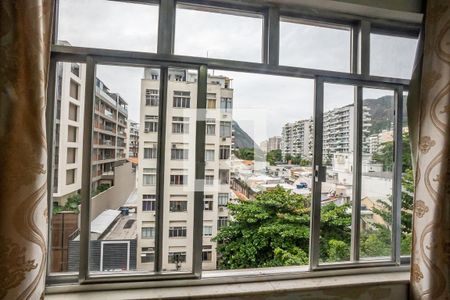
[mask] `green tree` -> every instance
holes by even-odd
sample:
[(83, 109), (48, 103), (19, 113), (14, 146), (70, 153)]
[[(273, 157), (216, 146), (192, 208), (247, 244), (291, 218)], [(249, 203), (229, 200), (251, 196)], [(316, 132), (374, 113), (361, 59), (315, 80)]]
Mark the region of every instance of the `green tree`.
[[(377, 163), (383, 164), (383, 171), (392, 171), (393, 167), (394, 144), (391, 140), (390, 142), (383, 143), (380, 147), (377, 152), (372, 155), (372, 160)], [(411, 169), (411, 150), (409, 140), (409, 133), (404, 133), (402, 139), (403, 139), (402, 148), (403, 146), (402, 161), (402, 167), (404, 171)]]
[(234, 151), (235, 156), (240, 159), (247, 160), (254, 160), (254, 149), (250, 148), (241, 148), (239, 149)]
[(276, 162), (280, 162), (282, 159), (282, 154), (280, 149), (276, 149), (278, 150), (272, 150), (267, 153), (266, 159), (269, 164), (273, 166), (274, 164), (275, 166)]
[(53, 214), (59, 213), (63, 211), (72, 211), (78, 213), (79, 211), (79, 209), (78, 208), (81, 203), (81, 195), (77, 193), (75, 193), (68, 197), (68, 198), (64, 206), (53, 206)]
[[(218, 251), (220, 255), (219, 268), (224, 269), (250, 268), (293, 265), (308, 264), (308, 259), (310, 228), (310, 198), (295, 194), (278, 187), (272, 190), (257, 194), (254, 200), (242, 200), (228, 205), (232, 218), (228, 226), (222, 228), (214, 239), (218, 244)], [(346, 208), (333, 205), (326, 209), (327, 217), (325, 228), (329, 228), (330, 232), (320, 237), (326, 239), (334, 237), (338, 240), (349, 240), (351, 218)], [(329, 259), (326, 250), (323, 255), (324, 260)]]

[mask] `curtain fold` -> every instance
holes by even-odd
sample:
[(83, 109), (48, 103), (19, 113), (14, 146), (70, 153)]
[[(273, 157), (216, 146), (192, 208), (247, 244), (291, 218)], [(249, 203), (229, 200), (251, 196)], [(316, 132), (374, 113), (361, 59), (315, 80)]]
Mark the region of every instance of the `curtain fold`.
[(415, 68), (408, 100), (408, 116), (413, 156), (415, 183), (412, 256), (411, 265), (411, 299), (450, 299), (450, 132), (449, 128), (450, 120), (450, 0), (430, 0), (427, 4), (423, 34), (423, 49)]
[(45, 279), (47, 247), (47, 165), (45, 121), (46, 93), (49, 64), (52, 11), (52, 0), (1, 0), (0, 5), (0, 173), (0, 299), (38, 299), (43, 298)]

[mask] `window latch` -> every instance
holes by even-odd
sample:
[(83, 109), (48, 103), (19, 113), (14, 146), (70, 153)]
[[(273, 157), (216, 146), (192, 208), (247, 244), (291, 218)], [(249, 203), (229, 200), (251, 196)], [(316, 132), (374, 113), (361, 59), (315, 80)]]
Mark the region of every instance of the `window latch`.
[(326, 167), (321, 165), (316, 165), (315, 167), (314, 174), (314, 178), (315, 182), (325, 182), (326, 180)]

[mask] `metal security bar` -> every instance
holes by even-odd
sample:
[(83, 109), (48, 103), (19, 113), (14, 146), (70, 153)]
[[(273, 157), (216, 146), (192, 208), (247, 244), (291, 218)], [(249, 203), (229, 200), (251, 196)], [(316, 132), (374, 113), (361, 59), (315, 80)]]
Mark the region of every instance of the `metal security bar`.
[[(68, 283), (78, 280), (82, 283), (172, 279), (198, 279), (201, 275), (201, 242), (203, 190), (196, 184), (194, 222), (194, 244), (193, 269), (192, 273), (162, 273), (162, 210), (158, 217), (156, 226), (157, 230), (155, 273), (122, 275), (89, 276), (89, 236), (90, 230), (89, 213), (91, 166), (92, 124), (95, 84), (95, 67), (98, 63), (134, 66), (155, 66), (161, 68), (160, 92), (165, 101), (169, 67), (193, 68), (198, 70), (198, 98), (199, 108), (206, 106), (206, 77), (208, 68), (250, 73), (276, 75), (315, 79), (315, 101), (314, 108), (315, 136), (313, 166), (317, 167), (313, 187), (313, 196), (311, 218), (310, 259), (310, 270), (325, 269), (358, 269), (362, 266), (371, 267), (396, 265), (400, 263), (401, 156), (402, 129), (401, 127), (403, 91), (408, 89), (409, 80), (370, 75), (370, 32), (375, 31), (400, 36), (417, 36), (420, 29), (420, 21), (404, 22), (372, 18), (307, 8), (300, 5), (275, 5), (259, 4), (255, 1), (199, 0), (178, 1), (174, 0), (116, 0), (122, 2), (137, 2), (159, 4), (158, 42), (157, 53), (149, 53), (57, 45), (59, 0), (56, 0), (52, 48), (47, 111), (47, 119), (48, 145), (53, 143), (54, 128), (55, 76), (56, 62), (61, 61), (69, 61), (87, 64), (85, 100), (89, 105), (85, 105), (83, 158), (80, 267), (78, 276), (69, 274), (61, 275), (49, 274), (46, 283)], [(347, 84), (356, 86), (356, 138), (361, 140), (362, 87), (375, 87), (395, 90), (395, 159), (393, 189), (393, 211), (392, 260), (383, 262), (360, 262), (359, 257), (359, 224), (360, 210), (354, 205), (352, 228), (352, 262), (324, 265), (319, 264), (320, 212), (321, 181), (323, 177), (322, 158), (323, 89), (325, 82)], [(254, 14), (263, 15), (264, 19), (262, 46), (262, 63), (254, 63), (231, 60), (173, 55), (176, 17), (176, 7), (181, 4), (208, 7), (213, 11), (239, 11), (243, 14)], [(351, 66), (351, 73), (285, 66), (279, 66), (279, 37), (280, 17), (298, 18), (307, 21), (325, 22), (339, 26), (346, 25), (352, 29)], [(196, 181), (200, 182), (204, 176), (204, 138), (205, 125), (199, 112), (197, 125), (196, 150)], [(161, 172), (157, 183), (158, 189), (158, 210), (163, 208), (164, 174), (164, 143), (159, 150), (157, 169)], [(360, 165), (356, 171), (354, 201), (360, 201)], [(49, 171), (48, 198), (50, 217), (52, 206), (52, 172)], [(355, 152), (355, 162), (361, 162), (361, 146), (358, 142)], [(165, 142), (165, 128), (160, 128), (158, 134), (159, 143)], [(52, 147), (49, 148), (48, 170), (53, 170)], [(160, 105), (160, 123), (165, 124), (165, 109)], [(310, 275), (289, 273), (290, 278)], [(242, 281), (259, 281), (259, 277), (247, 278)], [(272, 275), (267, 277), (273, 280), (276, 276)]]

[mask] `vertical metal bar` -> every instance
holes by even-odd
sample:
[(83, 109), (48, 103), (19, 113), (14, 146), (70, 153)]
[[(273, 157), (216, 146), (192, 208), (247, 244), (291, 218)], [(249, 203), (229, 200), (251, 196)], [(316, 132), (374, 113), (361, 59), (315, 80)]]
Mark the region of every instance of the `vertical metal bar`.
[[(314, 178), (312, 196), (311, 202), (310, 241), (309, 254), (310, 268), (312, 270), (319, 266), (320, 252), (320, 225), (321, 203), (321, 178), (323, 174), (315, 174)], [(323, 113), (324, 91), (324, 81), (320, 78), (316, 78), (315, 81), (314, 115), (314, 147), (313, 151), (314, 155), (313, 160), (314, 171), (318, 172), (322, 172), (323, 136)]]
[(369, 75), (370, 73), (370, 41), (371, 23), (365, 20), (361, 20), (357, 27), (358, 35), (358, 63), (357, 72), (358, 74)]
[(172, 54), (174, 49), (175, 25), (176, 4), (176, 0), (164, 0), (160, 1), (159, 12), (158, 38), (157, 53), (162, 54)]
[(52, 230), (52, 220), (53, 216), (52, 212), (53, 200), (53, 190), (54, 164), (54, 155), (55, 147), (54, 143), (55, 123), (55, 106), (56, 77), (57, 62), (53, 58), (50, 63), (49, 74), (49, 78), (47, 90), (46, 119), (46, 128), (47, 150), (47, 193), (48, 227), (48, 236), (47, 241), (48, 245), (47, 258), (47, 274), (50, 274), (51, 269), (50, 268), (51, 264), (52, 242), (51, 236)]
[(262, 41), (262, 54), (261, 52), (262, 58), (262, 63), (268, 64), (269, 62), (269, 9), (268, 9), (264, 12), (263, 17), (263, 22)]
[(392, 211), (392, 258), (395, 263), (400, 264), (400, 254), (401, 232), (401, 192), (402, 184), (401, 180), (402, 174), (402, 134), (403, 100), (403, 91), (402, 87), (398, 87), (394, 93), (395, 116), (394, 133), (394, 159), (393, 182)]
[(351, 33), (351, 39), (350, 43), (351, 55), (350, 61), (351, 69), (351, 73), (356, 74), (358, 74), (359, 62), (359, 44), (360, 28), (359, 24), (352, 26)]
[(58, 40), (58, 36), (59, 10), (59, 0), (54, 0), (53, 12), (52, 25), (52, 42), (53, 44), (57, 44)]
[(361, 201), (361, 192), (362, 170), (362, 150), (363, 138), (362, 134), (363, 124), (363, 87), (359, 86), (356, 89), (354, 104), (354, 123), (353, 121), (354, 131), (353, 156), (353, 170), (352, 215), (351, 244), (350, 259), (354, 262), (359, 261), (360, 245)]
[(168, 67), (161, 67), (160, 72), (160, 89), (159, 93), (160, 97), (159, 106), (158, 135), (157, 171), (158, 176), (156, 178), (156, 193), (157, 197), (156, 202), (156, 221), (155, 228), (156, 232), (155, 239), (155, 272), (161, 272), (163, 259), (163, 248), (164, 234), (163, 230), (164, 226), (164, 195), (165, 173), (165, 159), (166, 137), (166, 127), (167, 109), (168, 77)]
[(270, 7), (268, 11), (268, 28), (267, 43), (268, 55), (268, 63), (272, 65), (279, 65), (279, 52), (280, 44), (279, 46), (280, 24), (279, 25), (280, 13), (278, 7)]
[(196, 121), (195, 162), (196, 163), (195, 172), (194, 210), (193, 239), (193, 273), (200, 277), (202, 268), (202, 248), (203, 212), (204, 190), (205, 164), (205, 139), (206, 117), (206, 106), (207, 84), (207, 66), (200, 66), (198, 76), (197, 105)]
[(89, 260), (90, 224), (90, 208), (91, 186), (91, 175), (92, 168), (91, 164), (93, 133), (93, 117), (95, 98), (96, 63), (92, 57), (88, 56), (86, 62), (85, 99), (83, 125), (83, 147), (82, 158), (81, 203), (80, 249), (80, 254), (79, 277), (80, 283), (89, 278)]

